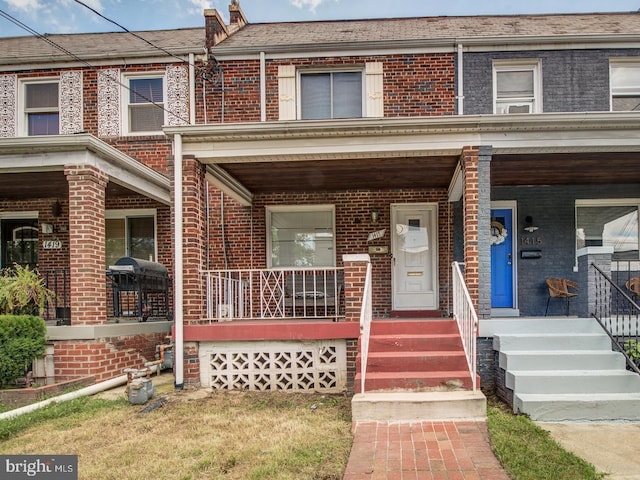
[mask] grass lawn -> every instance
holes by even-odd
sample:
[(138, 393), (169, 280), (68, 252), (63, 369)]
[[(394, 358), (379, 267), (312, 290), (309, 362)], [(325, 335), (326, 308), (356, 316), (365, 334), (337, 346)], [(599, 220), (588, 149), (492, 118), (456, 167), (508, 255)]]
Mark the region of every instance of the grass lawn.
[(79, 479), (231, 479), (254, 480), (291, 479), (339, 480), (343, 476), (351, 446), (350, 398), (343, 396), (328, 396), (269, 392), (265, 393), (216, 393), (193, 401), (172, 394), (166, 395), (167, 403), (149, 413), (141, 413), (144, 406), (129, 404), (125, 399), (113, 400), (83, 398), (55, 405), (12, 419), (0, 421), (0, 454), (56, 454), (79, 455)]
[[(145, 479), (342, 480), (352, 443), (350, 405), (350, 397), (268, 392), (225, 392), (209, 394), (202, 398), (191, 398), (184, 392), (172, 392), (158, 396), (145, 406), (129, 404), (125, 399), (83, 398), (50, 406), (15, 418), (0, 421), (0, 454), (70, 454), (79, 456), (79, 478), (108, 480)], [(493, 450), (511, 478), (517, 480), (599, 480), (605, 478), (593, 466), (563, 449), (549, 434), (526, 417), (515, 415), (503, 404), (490, 398), (488, 408), (488, 426)], [(143, 411), (161, 397), (167, 402), (152, 411)]]
[(514, 415), (506, 405), (491, 399), (488, 403), (488, 428), (491, 441), (492, 449), (510, 477), (516, 480), (597, 480), (605, 478), (604, 474), (598, 473), (594, 466), (562, 448), (551, 436), (548, 432), (539, 427), (526, 416)]

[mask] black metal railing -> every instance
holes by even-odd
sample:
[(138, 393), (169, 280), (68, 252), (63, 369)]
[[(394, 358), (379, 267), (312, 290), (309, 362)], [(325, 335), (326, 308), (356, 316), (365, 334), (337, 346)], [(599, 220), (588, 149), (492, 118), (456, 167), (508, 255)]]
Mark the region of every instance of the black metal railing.
[(633, 278), (634, 272), (631, 268), (625, 269), (616, 264), (610, 275), (606, 273), (596, 265), (592, 263), (595, 294), (591, 315), (597, 320), (611, 339), (615, 349), (621, 352), (626, 357), (628, 368), (640, 374), (640, 309), (638, 296), (626, 287), (628, 281)]
[(40, 315), (46, 320), (55, 320), (57, 325), (70, 325), (70, 293), (69, 268), (60, 268), (58, 269), (39, 269), (38, 273), (44, 284), (47, 288), (55, 293), (55, 300), (47, 305), (44, 311)]

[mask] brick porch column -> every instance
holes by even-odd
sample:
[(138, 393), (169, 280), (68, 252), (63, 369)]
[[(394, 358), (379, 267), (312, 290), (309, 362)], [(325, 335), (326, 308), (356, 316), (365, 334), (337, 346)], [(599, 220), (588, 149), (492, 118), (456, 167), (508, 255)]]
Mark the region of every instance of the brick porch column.
[(69, 186), (69, 232), (71, 324), (106, 324), (107, 316), (105, 262), (105, 191), (108, 181), (107, 174), (92, 166), (81, 165), (65, 168), (65, 173)]
[(476, 309), (479, 318), (490, 318), (491, 310), (491, 273), (490, 250), (490, 163), (492, 152), (492, 147), (464, 147), (461, 158), (463, 170), (463, 216), (465, 279), (469, 292)]
[[(182, 210), (181, 214), (183, 227), (182, 270), (183, 283), (182, 300), (182, 320), (184, 325), (199, 323), (205, 316), (205, 283), (201, 272), (206, 266), (206, 208), (205, 167), (194, 157), (184, 156), (182, 162)], [(200, 380), (200, 368), (197, 342), (189, 342), (183, 344), (183, 382), (189, 384), (198, 384)], [(174, 159), (169, 159), (169, 169), (171, 173), (171, 190), (174, 197), (171, 205), (172, 211), (172, 224), (174, 219), (175, 197), (178, 193), (175, 190)]]
[(370, 256), (366, 254), (358, 255), (343, 255), (344, 275), (345, 322), (359, 322), (360, 318), (367, 266), (370, 262)]

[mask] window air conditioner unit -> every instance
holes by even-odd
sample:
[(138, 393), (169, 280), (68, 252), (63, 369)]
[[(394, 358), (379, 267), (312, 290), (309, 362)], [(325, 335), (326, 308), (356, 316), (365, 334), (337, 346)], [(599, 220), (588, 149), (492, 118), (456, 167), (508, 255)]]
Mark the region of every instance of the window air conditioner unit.
[(531, 113), (531, 105), (527, 103), (523, 104), (508, 104), (500, 106), (500, 114), (516, 114)]

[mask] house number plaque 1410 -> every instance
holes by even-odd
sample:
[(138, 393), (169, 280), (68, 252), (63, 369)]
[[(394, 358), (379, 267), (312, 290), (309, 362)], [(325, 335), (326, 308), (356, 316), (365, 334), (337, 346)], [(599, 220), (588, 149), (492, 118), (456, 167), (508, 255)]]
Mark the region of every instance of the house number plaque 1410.
[(59, 240), (44, 240), (43, 243), (43, 249), (58, 249), (62, 248), (62, 242)]

